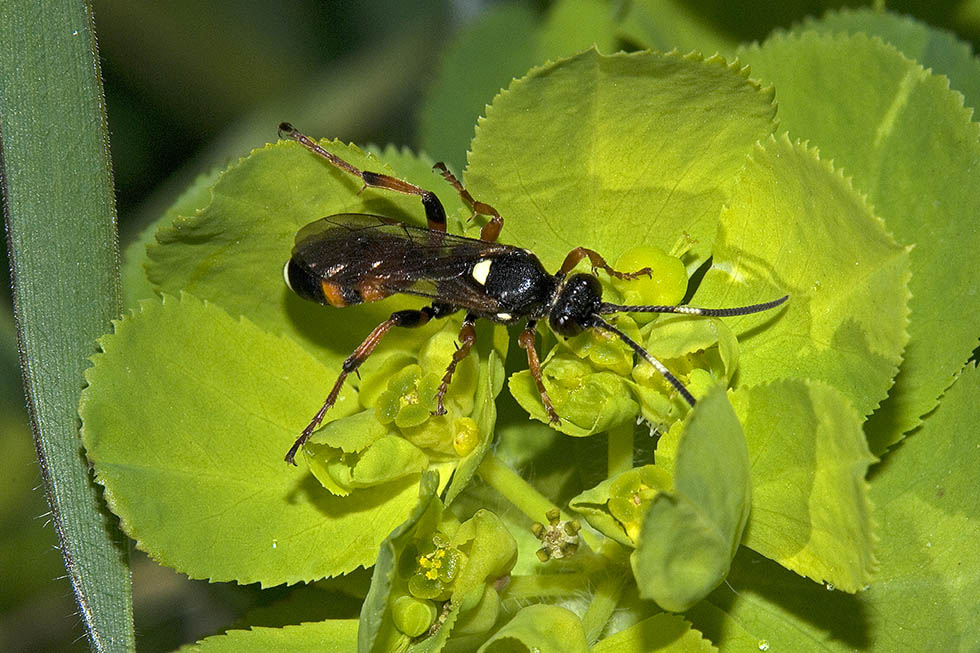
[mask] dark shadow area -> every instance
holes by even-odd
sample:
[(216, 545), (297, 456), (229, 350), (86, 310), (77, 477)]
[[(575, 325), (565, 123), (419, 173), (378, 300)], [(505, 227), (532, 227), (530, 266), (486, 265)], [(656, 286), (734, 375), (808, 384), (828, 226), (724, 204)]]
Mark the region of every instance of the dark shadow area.
[[(779, 633), (778, 626), (786, 619), (805, 623), (814, 629), (815, 642), (823, 638), (839, 642), (848, 649), (867, 650), (872, 644), (869, 638), (870, 623), (861, 596), (830, 590), (824, 585), (802, 577), (745, 547), (740, 547), (727, 580), (706, 599), (686, 613), (696, 628), (713, 641), (722, 641), (726, 634), (726, 620), (732, 616), (751, 634), (770, 632)], [(758, 602), (766, 605), (742, 608), (742, 602)], [(787, 620), (784, 624), (787, 630), (796, 630), (797, 626)]]

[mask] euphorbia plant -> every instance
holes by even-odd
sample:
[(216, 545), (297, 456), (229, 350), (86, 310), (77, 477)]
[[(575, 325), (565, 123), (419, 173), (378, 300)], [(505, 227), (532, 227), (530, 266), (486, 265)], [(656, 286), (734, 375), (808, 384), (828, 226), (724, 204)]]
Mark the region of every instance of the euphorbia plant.
[[(376, 323), (415, 300), (399, 297), (339, 311), (303, 303), (282, 285), (281, 269), (300, 226), (336, 213), (376, 213), (422, 224), (417, 200), (368, 191), (289, 141), (261, 147), (219, 175), (206, 199), (159, 229), (146, 261), (146, 275), (163, 298), (143, 300), (102, 342), (82, 405), (85, 444), (110, 505), (131, 537), (153, 557), (195, 578), (272, 585), (312, 581), (375, 565), (359, 619), (235, 633), (204, 642), (207, 647), (243, 641), (272, 646), (344, 641), (363, 650), (477, 649), (506, 639), (542, 649), (581, 650), (708, 640), (718, 644), (793, 643), (793, 632), (835, 628), (825, 622), (796, 624), (788, 593), (812, 597), (819, 615), (833, 614), (858, 598), (821, 600), (813, 588), (825, 586), (858, 596), (874, 582), (876, 534), (867, 471), (874, 459), (862, 429), (878, 406), (917, 391), (895, 383), (916, 317), (909, 314), (910, 248), (896, 240), (856, 184), (808, 144), (778, 130), (772, 87), (754, 81), (743, 65), (716, 57), (645, 53), (607, 56), (590, 51), (533, 69), (497, 96), (478, 123), (462, 179), (473, 196), (494, 205), (505, 218), (501, 240), (532, 249), (553, 270), (572, 247), (586, 245), (607, 257), (649, 265), (666, 287), (615, 282), (604, 289), (611, 297), (656, 296), (708, 306), (743, 305), (791, 294), (780, 312), (724, 319), (620, 317), (617, 325), (676, 372), (701, 400), (693, 411), (620, 343), (590, 333), (567, 341), (546, 335), (540, 342), (546, 387), (565, 420), (551, 431), (532, 380), (507, 362), (506, 329), (482, 324), (475, 353), (456, 373), (444, 416), (432, 416), (429, 403), (459, 327), (454, 319), (390, 335), (343, 392), (296, 470), (281, 457), (321, 401), (342, 360)], [(436, 191), (450, 212), (450, 231), (474, 234), (480, 228), (423, 156), (390, 150), (370, 152), (326, 140), (323, 145), (360, 168), (383, 171)], [(916, 72), (910, 63), (868, 39), (808, 35), (794, 42), (817, 61), (834, 61), (838, 50)], [(784, 53), (788, 37), (743, 53), (777, 73), (793, 59)], [(970, 371), (944, 417), (955, 424), (978, 388)], [(582, 542), (539, 556), (548, 527)], [(776, 583), (769, 595), (759, 595), (760, 577)], [(878, 444), (901, 438), (897, 425)], [(525, 412), (502, 396), (504, 384)], [(926, 422), (922, 434), (931, 435), (941, 422)], [(924, 91), (923, 106), (941, 95)], [(916, 422), (911, 408), (898, 421)]]

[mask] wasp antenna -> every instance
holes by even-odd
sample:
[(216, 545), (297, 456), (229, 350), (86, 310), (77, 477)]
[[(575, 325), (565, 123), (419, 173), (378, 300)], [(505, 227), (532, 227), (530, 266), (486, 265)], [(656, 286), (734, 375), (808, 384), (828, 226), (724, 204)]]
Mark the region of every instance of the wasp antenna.
[(593, 316), (593, 322), (588, 326), (592, 326), (613, 333), (634, 350), (640, 356), (653, 366), (679, 393), (692, 407), (696, 405), (696, 400), (683, 383), (678, 379), (659, 361), (650, 354), (641, 346), (617, 328), (603, 320), (597, 316)]
[(788, 300), (789, 294), (778, 299), (767, 302), (739, 307), (723, 308), (703, 308), (684, 305), (674, 306), (642, 305), (635, 306), (627, 305), (618, 305), (604, 302), (600, 304), (599, 314), (609, 314), (621, 312), (639, 312), (684, 314), (715, 317), (727, 317), (744, 315), (761, 312), (777, 307)]

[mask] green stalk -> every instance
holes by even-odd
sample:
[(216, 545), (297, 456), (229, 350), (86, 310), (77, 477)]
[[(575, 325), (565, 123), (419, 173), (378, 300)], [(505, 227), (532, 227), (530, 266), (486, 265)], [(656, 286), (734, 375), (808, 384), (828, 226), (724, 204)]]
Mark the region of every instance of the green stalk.
[(627, 580), (625, 573), (616, 567), (611, 567), (607, 572), (603, 574), (598, 582), (590, 604), (582, 618), (582, 622), (588, 643), (593, 646), (599, 639), (609, 619), (618, 605)]
[(607, 441), (608, 461), (607, 465), (608, 477), (610, 478), (633, 468), (634, 440), (634, 430), (632, 421), (628, 421), (612, 429), (607, 432)]
[(513, 600), (522, 605), (545, 598), (558, 599), (587, 593), (590, 582), (590, 575), (582, 573), (556, 573), (552, 574), (540, 574), (511, 576), (506, 588), (501, 594), (501, 600)]
[[(557, 507), (528, 482), (493, 454), (489, 451), (478, 469), (479, 476), (508, 500), (519, 510), (535, 522), (547, 523), (546, 514)], [(602, 541), (588, 530), (584, 529), (579, 533), (582, 539), (592, 550), (596, 550)], [(561, 511), (561, 519), (566, 520), (572, 519), (566, 511)]]
[[(479, 475), (518, 509), (532, 520), (543, 523), (547, 522), (546, 514), (557, 507), (502, 461), (492, 452), (488, 452), (478, 470)], [(562, 515), (562, 519), (568, 519), (567, 515)]]
[(134, 642), (127, 546), (103, 506), (98, 489), (91, 479), (79, 440), (77, 406), (88, 357), (95, 352), (95, 338), (108, 331), (119, 310), (117, 234), (103, 95), (91, 10), (84, 2), (67, 0), (39, 4), (30, 0), (7, 0), (0, 4), (0, 170), (21, 364), (43, 483), (70, 581), (94, 651), (132, 650)]

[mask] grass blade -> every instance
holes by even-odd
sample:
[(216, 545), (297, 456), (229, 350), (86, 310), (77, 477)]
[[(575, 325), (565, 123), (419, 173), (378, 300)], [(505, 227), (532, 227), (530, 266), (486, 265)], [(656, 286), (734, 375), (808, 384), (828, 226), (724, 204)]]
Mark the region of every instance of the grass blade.
[(108, 330), (119, 310), (118, 247), (105, 112), (91, 10), (83, 1), (46, 2), (42, 8), (29, 0), (11, 0), (0, 4), (0, 169), (21, 364), (44, 485), (70, 581), (93, 648), (100, 651), (133, 649), (134, 643), (127, 545), (104, 510), (97, 487), (92, 483), (78, 437), (77, 401), (83, 382), (82, 372), (95, 348), (95, 338)]

